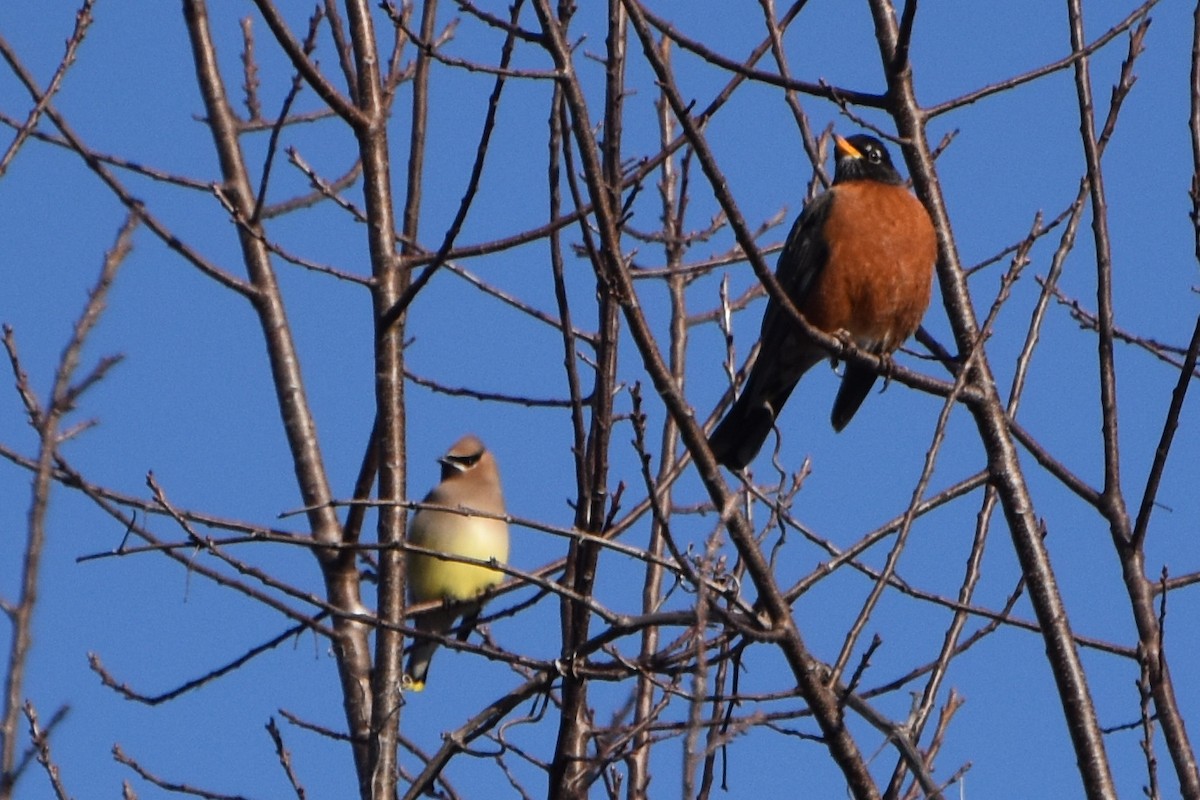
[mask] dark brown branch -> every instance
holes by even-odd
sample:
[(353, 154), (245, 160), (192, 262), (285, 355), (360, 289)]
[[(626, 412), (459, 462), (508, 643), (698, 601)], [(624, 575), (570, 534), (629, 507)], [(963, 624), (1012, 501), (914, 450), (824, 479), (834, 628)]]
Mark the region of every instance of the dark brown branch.
[(357, 130), (370, 123), (358, 105), (341, 95), (337, 90), (319, 71), (316, 66), (309, 58), (300, 42), (296, 40), (272, 0), (254, 0), (256, 6), (281, 47), (297, 70), (331, 109)]
[(28, 723), (30, 736), (39, 762), (45, 770), (57, 800), (70, 800), (70, 796), (63, 783), (59, 769), (52, 756), (49, 744), (48, 731), (43, 729), (40, 725), (36, 711), (32, 701), (26, 700), (23, 706), (23, 711)]
[[(88, 653), (88, 666), (99, 676), (103, 685), (115, 691), (126, 699), (151, 706), (155, 706), (172, 700), (184, 694), (207, 685), (228, 674), (232, 673), (258, 656), (270, 651), (312, 627), (308, 624), (298, 624), (267, 641), (252, 648), (240, 656), (196, 678), (189, 680), (170, 690), (154, 695), (145, 694), (137, 691), (115, 678), (103, 665), (98, 654)], [(326, 616), (326, 612), (322, 612), (313, 617), (314, 623)]]
[(67, 72), (75, 63), (77, 52), (93, 20), (92, 11), (94, 0), (85, 0), (76, 13), (75, 26), (66, 43), (66, 50), (42, 96), (36, 100), (34, 107), (27, 116), (25, 122), (15, 126), (18, 133), (0, 158), (0, 179), (4, 176), (10, 164), (23, 145), (35, 130), (42, 115), (52, 99), (61, 87)]
[[(394, 503), (405, 497), (407, 478), (404, 324), (383, 325), (384, 316), (409, 286), (409, 272), (399, 268), (394, 235), (396, 228), (388, 130), (389, 100), (381, 72), (382, 64), (369, 0), (350, 0), (345, 4), (354, 66), (354, 97), (359, 121), (353, 128), (363, 169), (363, 189), (366, 218), (366, 243), (374, 282), (371, 293), (375, 329), (373, 361), (376, 420), (369, 448), (374, 448), (378, 474), (377, 497), (388, 504), (377, 510), (376, 531), (379, 544), (386, 547), (378, 556), (377, 616), (383, 625), (375, 631), (373, 668), (359, 677), (360, 685), (343, 691), (358, 691), (369, 728), (351, 730), (363, 746), (364, 759), (356, 760), (361, 798), (391, 798), (395, 795), (402, 678), (403, 635), (395, 628), (405, 622), (406, 559), (397, 545), (404, 541), (407, 523), (406, 509)], [(404, 232), (414, 238), (420, 206), (428, 85), (425, 60), (419, 55), (413, 86), (413, 108)], [(359, 591), (354, 557), (347, 554), (326, 577)], [(423, 30), (431, 29), (437, 3), (425, 0)], [(367, 641), (360, 641), (361, 657), (368, 660)]]
[(431, 379), (424, 378), (406, 369), (405, 378), (416, 384), (430, 389), (434, 392), (450, 396), (467, 397), (486, 402), (497, 402), (532, 407), (569, 408), (573, 405), (570, 399), (541, 399), (488, 392), (462, 387), (451, 387)]
[(267, 723), (266, 728), (273, 742), (278, 759), (298, 800), (305, 800), (306, 794), (298, 779), (292, 766), (291, 754), (285, 747), (281, 733), (274, 719), (272, 717)]
[(1148, 476), (1132, 535), (1131, 547), (1140, 550), (1144, 544), (1161, 479), (1179, 421), (1180, 414), (1197, 364), (1197, 356), (1200, 351), (1200, 317), (1198, 317), (1177, 384), (1172, 394), (1172, 399), (1164, 420), (1163, 429)]
[[(143, 224), (154, 233), (170, 248), (206, 275), (226, 287), (246, 297), (253, 295), (254, 290), (247, 282), (210, 263), (192, 248), (177, 237), (116, 179), (99, 156), (87, 147), (52, 105), (45, 105), (45, 116), (53, 122), (68, 145), (118, 198), (128, 211), (139, 216)], [(4, 58), (35, 101), (39, 101), (43, 95), (36, 82), (23, 65), (6, 40), (0, 35), (0, 57)]]
[[(263, 333), (276, 400), (292, 459), (301, 498), (312, 509), (307, 518), (315, 541), (330, 544), (341, 542), (342, 530), (335, 512), (327, 505), (332, 496), (296, 350), (281, 293), (267, 248), (262, 244), (266, 234), (259, 230), (260, 236), (240, 235), (241, 254), (254, 289), (252, 303)], [(225, 196), (242, 219), (251, 220), (256, 200), (239, 142), (239, 125), (234, 116), (220, 71), (204, 0), (184, 0), (184, 16), (207, 121), (221, 169)], [(363, 690), (370, 672), (366, 627), (351, 617), (339, 615), (333, 620), (337, 635), (334, 640), (347, 723), (356, 736), (364, 737), (370, 717), (369, 698)], [(313, 552), (321, 563), (330, 603), (339, 610), (354, 613), (363, 607), (352, 557), (348, 565), (336, 554), (319, 548)], [(257, 3), (285, 50), (293, 42), (288, 31), (276, 28), (282, 24), (267, 0)], [(354, 749), (360, 782), (366, 770), (365, 749), (360, 746)], [(302, 73), (312, 66), (301, 53), (297, 67)]]
[[(781, 633), (780, 646), (825, 736), (830, 753), (840, 767), (855, 798), (874, 798), (879, 795), (858, 747), (843, 723), (836, 698), (824, 679), (825, 669), (815, 662), (804, 643), (788, 605), (784, 601), (770, 569), (744, 517), (736, 511), (702, 432), (671, 378), (639, 307), (633, 304), (634, 290), (625, 267), (619, 263), (607, 277), (620, 282), (625, 315), (645, 366), (692, 455), (711, 498), (727, 520), (728, 531), (743, 560), (759, 594), (760, 601), (772, 625)], [(695, 152), (703, 170), (743, 249), (747, 251), (756, 273), (775, 297), (780, 297), (793, 314), (794, 309), (753, 247), (749, 232), (705, 143), (692, 121), (674, 83), (673, 77), (659, 57), (640, 4), (629, 0), (624, 3), (637, 36), (675, 115)], [(577, 137), (585, 141), (590, 137), (578, 120), (582, 115), (575, 111)]]
[[(285, 97), (275, 124), (270, 131), (264, 163), (253, 210), (249, 217), (250, 225), (255, 225), (261, 220), (272, 169), (274, 165), (279, 139), (293, 104), (303, 85), (301, 73), (297, 73), (293, 78), (289, 89)], [(317, 33), (323, 16), (319, 7), (309, 19), (309, 29), (303, 45), (303, 53), (306, 58), (315, 50)]]
[[(1142, 548), (1134, 546), (1132, 527), (1121, 486), (1116, 375), (1114, 352), (1113, 268), (1107, 204), (1098, 137), (1095, 126), (1089, 57), (1083, 56), (1075, 64), (1075, 80), (1083, 151), (1087, 167), (1097, 279), (1098, 363), (1105, 480), (1099, 509), (1107, 520), (1138, 632), (1139, 652), (1146, 670), (1162, 731), (1175, 768), (1182, 796), (1195, 800), (1200, 797), (1200, 772), (1162, 650), (1162, 634), (1153, 604), (1154, 595), (1145, 574)], [(1072, 49), (1078, 53), (1083, 47), (1084, 26), (1081, 0), (1068, 0)], [(1127, 65), (1138, 56), (1144, 27), (1132, 35)], [(1123, 84), (1130, 81), (1130, 68), (1122, 70)]]
[[(382, 323), (386, 326), (401, 318), (417, 295), (433, 276), (446, 262), (447, 254), (452, 250), (476, 196), (486, 161), (502, 94), (506, 83), (506, 75), (498, 74), (488, 104), (484, 122), (467, 186), (455, 216), (445, 234), (442, 243), (432, 260), (417, 277), (408, 284), (404, 292), (388, 312)], [(500, 63), (505, 68), (511, 61), (516, 40), (511, 34), (503, 44)], [(510, 7), (514, 24), (519, 15), (523, 0), (518, 0)], [(416, 228), (411, 229), (406, 217), (405, 237), (409, 240), (415, 240)], [(421, 81), (421, 59), (418, 63), (417, 81)], [(429, 50), (423, 50), (423, 55), (428, 56)]]
[[(16, 602), (10, 606), (9, 614), (12, 630), (5, 667), (0, 724), (0, 796), (10, 796), (15, 778), (17, 734), (32, 638), (33, 617), (38, 603), (42, 561), (46, 539), (46, 524), (55, 465), (62, 436), (62, 423), (89, 382), (79, 383), (76, 378), (84, 346), (100, 319), (118, 270), (132, 248), (132, 237), (139, 220), (131, 214), (119, 231), (114, 246), (105, 256), (97, 279), (75, 324), (55, 370), (53, 384), (46, 402), (40, 405), (30, 388), (17, 351), (13, 329), (5, 324), (3, 342), (15, 375), (18, 388), (38, 438), (38, 450), (21, 559)], [(48, 744), (43, 742), (38, 745), (47, 749), (38, 758), (49, 758)], [(30, 716), (30, 724), (36, 729), (36, 720)], [(32, 705), (24, 713), (32, 716)]]
[(172, 781), (162, 778), (143, 766), (137, 761), (125, 753), (119, 744), (115, 744), (112, 749), (112, 754), (115, 761), (128, 767), (144, 780), (166, 792), (189, 795), (207, 800), (247, 800), (244, 796), (219, 793), (190, 784)]
[(992, 95), (1008, 91), (1025, 84), (1075, 65), (1081, 58), (1085, 58), (1100, 50), (1118, 36), (1140, 22), (1159, 0), (1147, 0), (1128, 14), (1119, 22), (1095, 40), (1078, 50), (1058, 60), (1017, 76), (1009, 78), (925, 109), (925, 116), (929, 119), (977, 102)]
[[(717, 53), (702, 43), (683, 34), (668, 22), (642, 7), (642, 11), (647, 21), (662, 34), (682, 47), (718, 67), (743, 78), (835, 101), (841, 101), (866, 107), (883, 108), (886, 102), (884, 96), (835, 87), (823, 82), (809, 82), (786, 78), (776, 74), (755, 69), (750, 65), (756, 60), (760, 52), (758, 48), (744, 61), (740, 62)], [(764, 52), (769, 42), (769, 38), (760, 47)], [(786, 27), (786, 19), (780, 25)], [(803, 5), (798, 3), (796, 11)]]
[[(1008, 421), (986, 358), (977, 359), (972, 382), (984, 393), (984, 402), (971, 407), (981, 439), (987, 451), (993, 485), (997, 490), (1040, 626), (1086, 791), (1094, 798), (1116, 798), (1101, 732), (1081, 661), (1073, 643), (1073, 635), (1018, 456), (1008, 430)], [(939, 236), (938, 272), (945, 305), (960, 353), (968, 351), (977, 339), (980, 330), (952, 234), (952, 229), (924, 129), (928, 116), (917, 104), (910, 70), (887, 73), (892, 112), (900, 137), (907, 143), (904, 152), (916, 192), (930, 212)], [(898, 33), (890, 1), (870, 0), (882, 65), (893, 64)]]

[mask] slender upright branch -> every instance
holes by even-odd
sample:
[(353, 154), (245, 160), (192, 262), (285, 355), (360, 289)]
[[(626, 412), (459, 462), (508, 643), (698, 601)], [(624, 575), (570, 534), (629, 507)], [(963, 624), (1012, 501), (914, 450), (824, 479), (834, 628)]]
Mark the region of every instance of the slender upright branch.
[[(591, 417), (582, 460), (581, 495), (577, 498), (576, 525), (583, 530), (598, 534), (605, 527), (610, 496), (607, 488), (609, 447), (612, 434), (620, 325), (619, 308), (612, 284), (597, 270), (598, 323), (595, 380), (591, 396)], [(591, 249), (592, 259), (616, 264), (622, 260), (617, 212), (620, 207), (622, 110), (625, 87), (625, 16), (618, 0), (609, 0), (606, 48), (604, 140), (601, 172), (588, 175), (588, 186), (600, 231), (601, 246)], [(586, 798), (589, 794), (589, 783), (594, 772), (587, 759), (591, 721), (587, 682), (569, 671), (563, 678), (560, 723), (550, 779), (550, 796), (560, 798)], [(594, 137), (579, 137), (579, 107), (572, 104), (569, 97), (579, 88), (563, 43), (570, 20), (570, 8), (565, 4), (553, 15), (546, 0), (539, 0), (535, 6), (558, 71), (563, 77), (577, 146), (584, 163), (593, 166), (598, 154)], [(600, 549), (588, 541), (571, 544), (563, 583), (577, 595), (591, 597)], [(591, 613), (588, 606), (564, 600), (561, 604), (564, 661), (571, 664), (588, 638)]]
[[(406, 496), (406, 433), (404, 359), (405, 318), (388, 325), (386, 315), (408, 286), (409, 272), (400, 268), (395, 250), (395, 226), (388, 130), (389, 110), (370, 3), (366, 0), (351, 0), (345, 4), (355, 72), (355, 100), (361, 122), (353, 127), (363, 168), (367, 242), (373, 280), (372, 301), (375, 336), (374, 366), (376, 419), (373, 444), (378, 472), (377, 540), (383, 549), (379, 555), (378, 618), (389, 626), (376, 631), (374, 669), (371, 677), (369, 783), (359, 784), (363, 798), (394, 798), (398, 778), (397, 751), (401, 702), (403, 636), (393, 626), (403, 624), (406, 580), (404, 552), (397, 546), (404, 541), (407, 512), (402, 502)], [(409, 182), (411, 217), (404, 223), (415, 228), (420, 206), (421, 160), (424, 147), (423, 134), (427, 84), (414, 83), (414, 108), (422, 107), (420, 118), (414, 112)], [(427, 0), (425, 14), (429, 19), (436, 15), (436, 2)]]
[[(1116, 798), (1100, 727), (1057, 582), (1000, 397), (987, 358), (976, 360), (970, 382), (983, 393), (984, 402), (970, 407), (986, 451), (992, 480), (996, 487), (1042, 632), (1086, 791), (1091, 798)], [(926, 116), (916, 99), (911, 66), (906, 62), (899, 70), (893, 70), (899, 33), (891, 0), (870, 0), (881, 57), (888, 82), (891, 112), (902, 140), (914, 188), (929, 210), (938, 233), (939, 247), (938, 273), (944, 303), (960, 353), (970, 352), (979, 334), (979, 327), (952, 233), (952, 229), (925, 131)]]
[(12, 630), (5, 672), (0, 724), (0, 798), (11, 798), (15, 789), (19, 722), (24, 702), (24, 683), (33, 636), (33, 618), (38, 601), (42, 559), (46, 540), (46, 522), (64, 418), (74, 408), (81, 393), (96, 382), (91, 375), (103, 376), (96, 371), (79, 382), (74, 381), (85, 342), (96, 326), (105, 308), (108, 295), (120, 266), (132, 248), (132, 237), (138, 223), (137, 216), (130, 215), (126, 220), (112, 249), (106, 254), (99, 276), (77, 321), (57, 367), (47, 404), (38, 403), (20, 363), (13, 329), (5, 325), (3, 342), (31, 423), (37, 435), (38, 453), (32, 484), (18, 595), (8, 614)]
[[(297, 483), (314, 539), (321, 544), (340, 544), (342, 528), (331, 503), (332, 497), (296, 348), (261, 224), (246, 223), (237, 227), (242, 256), (254, 291), (249, 297), (262, 330), (278, 404), (297, 479)], [(205, 107), (206, 118), (221, 169), (223, 196), (240, 220), (251, 220), (255, 204), (255, 195), (238, 137), (240, 129), (221, 76), (205, 0), (185, 0), (183, 7), (198, 82)], [(345, 710), (354, 745), (355, 760), (360, 782), (366, 773), (366, 737), (370, 717), (369, 686), (370, 663), (366, 627), (345, 617), (334, 617), (336, 651)], [(362, 609), (358, 580), (352, 559), (332, 551), (317, 550), (331, 604), (352, 614)]]
[[(1200, 798), (1200, 774), (1165, 658), (1159, 617), (1155, 612), (1153, 587), (1145, 572), (1143, 538), (1136, 538), (1121, 487), (1116, 372), (1114, 357), (1113, 257), (1108, 226), (1108, 210), (1101, 161), (1101, 146), (1096, 130), (1090, 71), (1090, 58), (1084, 55), (1075, 62), (1075, 79), (1083, 151), (1086, 160), (1097, 277), (1097, 330), (1100, 401), (1105, 480), (1099, 507), (1109, 525), (1138, 632), (1139, 650), (1162, 730), (1184, 798)], [(1079, 53), (1084, 44), (1083, 0), (1067, 0), (1072, 50)]]

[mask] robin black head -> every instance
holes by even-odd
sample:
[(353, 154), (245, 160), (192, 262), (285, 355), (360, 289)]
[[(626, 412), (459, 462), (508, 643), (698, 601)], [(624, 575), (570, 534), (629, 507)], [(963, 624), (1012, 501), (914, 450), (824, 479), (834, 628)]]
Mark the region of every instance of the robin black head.
[(903, 179), (893, 165), (887, 150), (879, 140), (867, 135), (860, 134), (845, 138), (835, 135), (835, 184), (857, 180), (873, 180), (894, 185), (903, 184)]

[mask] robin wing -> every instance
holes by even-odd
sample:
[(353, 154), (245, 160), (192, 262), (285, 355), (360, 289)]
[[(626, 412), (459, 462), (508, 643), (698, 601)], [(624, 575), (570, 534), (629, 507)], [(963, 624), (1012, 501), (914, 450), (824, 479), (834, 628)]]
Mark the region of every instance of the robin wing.
[[(809, 203), (793, 225), (780, 254), (776, 270), (776, 278), (783, 290), (797, 307), (803, 311), (809, 295), (828, 258), (828, 248), (821, 234), (822, 228), (832, 203), (834, 191), (828, 191)], [(760, 333), (763, 353), (770, 353), (783, 362), (781, 372), (788, 373), (793, 383), (823, 355), (820, 348), (810, 343), (804, 343), (795, 323), (783, 307), (773, 298), (769, 298)]]
[[(821, 234), (822, 227), (829, 213), (833, 191), (822, 194), (809, 203), (793, 225), (777, 263), (776, 278), (783, 290), (798, 308), (803, 309), (807, 298), (828, 257), (828, 249)], [(765, 346), (768, 340), (778, 345), (782, 343), (782, 338), (795, 333), (795, 325), (786, 312), (774, 298), (769, 299), (762, 323), (761, 336)]]
[[(805, 339), (784, 309), (773, 298), (768, 301), (761, 328), (759, 353), (741, 394), (708, 440), (718, 462), (734, 469), (741, 469), (753, 459), (771, 431), (776, 416), (787, 400), (800, 377), (826, 355), (823, 349)], [(821, 235), (821, 227), (828, 214), (831, 193), (826, 193), (809, 204), (794, 224), (779, 259), (776, 276), (782, 287), (796, 305), (802, 308), (827, 258), (828, 250)]]

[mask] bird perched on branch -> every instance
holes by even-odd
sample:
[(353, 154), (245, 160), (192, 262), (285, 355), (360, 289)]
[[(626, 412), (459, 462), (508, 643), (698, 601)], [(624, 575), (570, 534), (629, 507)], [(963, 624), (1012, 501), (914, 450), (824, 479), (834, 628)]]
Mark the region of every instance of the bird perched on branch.
[[(408, 543), (441, 553), (503, 564), (509, 555), (509, 534), (505, 519), (475, 514), (502, 515), (506, 513), (497, 464), (492, 454), (475, 435), (467, 435), (454, 444), (441, 459), (441, 482), (430, 491), (423, 502), (448, 509), (421, 508), (412, 518), (408, 531)], [(418, 615), (413, 624), (417, 631), (405, 671), (407, 688), (418, 692), (424, 688), (431, 658), (440, 642), (435, 638), (424, 637), (419, 633), (448, 634), (458, 616), (464, 617), (458, 640), (465, 639), (483, 606), (478, 596), (502, 581), (503, 573), (497, 569), (410, 551), (407, 555), (407, 582), (410, 604), (441, 600), (443, 605)]]
[[(882, 143), (871, 136), (857, 135), (844, 139), (836, 135), (835, 172), (832, 188), (808, 204), (791, 229), (777, 264), (776, 279), (807, 321), (821, 331), (846, 338), (859, 347), (886, 359), (917, 329), (930, 301), (932, 274), (937, 254), (936, 233), (926, 209), (906, 188)], [(761, 448), (785, 402), (804, 373), (830, 353), (806, 337), (781, 305), (770, 298), (762, 322), (759, 353), (740, 396), (710, 437), (709, 444), (718, 462), (734, 470), (745, 467)], [(876, 369), (848, 362), (832, 411), (831, 423), (838, 432), (851, 420), (878, 377)]]

